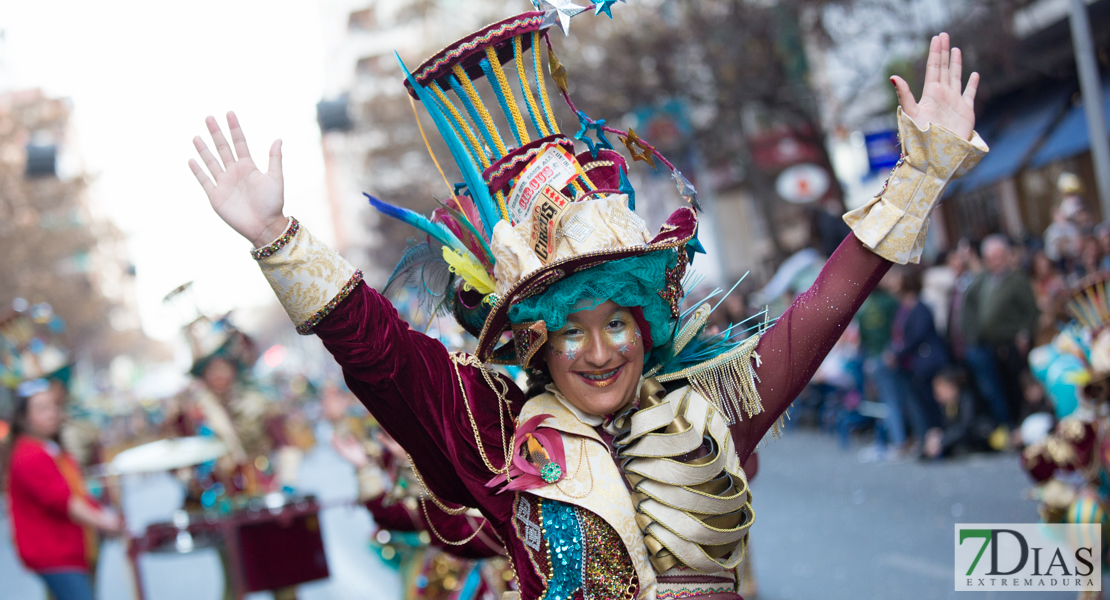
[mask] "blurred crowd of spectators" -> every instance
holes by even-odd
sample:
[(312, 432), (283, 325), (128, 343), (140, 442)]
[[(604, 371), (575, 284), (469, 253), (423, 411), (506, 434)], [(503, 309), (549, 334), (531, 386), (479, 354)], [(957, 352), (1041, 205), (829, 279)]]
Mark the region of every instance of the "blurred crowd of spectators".
[(980, 240), (962, 239), (952, 250), (941, 253), (927, 265), (894, 266), (865, 304), (795, 407), (795, 417), (838, 432), (847, 443), (849, 433), (874, 429), (875, 442), (859, 453), (864, 462), (921, 457), (932, 459), (966, 452), (1007, 450), (1020, 444), (1019, 424), (1032, 413), (1053, 411), (1043, 386), (1028, 372), (1028, 351), (1051, 341), (1059, 325), (1071, 319), (1061, 308), (1067, 292), (1087, 276), (1110, 268), (1110, 222), (1098, 223), (1081, 196), (1077, 178), (1067, 173), (1059, 180), (1062, 196), (1054, 210), (1054, 220), (1043, 234), (1015, 241), (999, 233)]

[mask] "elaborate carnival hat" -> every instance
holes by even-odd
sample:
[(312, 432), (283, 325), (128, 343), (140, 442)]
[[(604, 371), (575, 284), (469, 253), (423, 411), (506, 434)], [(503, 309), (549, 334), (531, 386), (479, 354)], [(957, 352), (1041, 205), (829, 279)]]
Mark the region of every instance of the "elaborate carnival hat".
[(193, 361), (189, 371), (191, 375), (199, 377), (210, 362), (217, 358), (227, 360), (240, 371), (250, 367), (257, 358), (254, 344), (247, 335), (234, 326), (230, 320), (231, 313), (215, 318), (202, 314), (191, 297), (192, 285), (191, 280), (174, 289), (164, 297), (163, 304), (174, 305), (192, 315), (182, 330), (189, 347)]
[[(595, 307), (608, 299), (632, 309), (641, 325), (647, 325), (650, 353), (645, 366), (650, 372), (665, 374), (696, 359), (701, 362), (742, 345), (732, 339), (744, 330), (732, 327), (709, 348), (693, 342), (705, 326), (709, 308), (680, 312), (685, 272), (695, 252), (705, 252), (698, 241), (697, 192), (681, 172), (633, 130), (622, 131), (590, 118), (573, 104), (568, 91), (567, 74), (552, 45), (549, 32), (556, 23), (566, 32), (571, 17), (586, 10), (565, 0), (533, 0), (539, 9), (494, 23), (442, 49), (411, 72), (402, 62), (407, 91), (424, 105), (446, 143), (465, 180), (430, 218), (368, 196), (374, 208), (417, 227), (444, 246), (438, 253), (427, 243), (413, 246), (398, 265), (384, 290), (409, 283), (437, 298), (434, 308), (451, 311), (462, 326), (478, 338), (477, 355), (482, 361), (529, 367), (548, 333), (563, 327), (568, 313)], [(636, 213), (635, 192), (629, 182), (627, 161), (610, 143), (605, 133), (617, 135), (633, 159), (669, 169), (679, 195), (691, 205), (675, 211), (654, 235)], [(563, 133), (553, 111), (545, 70), (559, 95), (579, 120), (574, 134)], [(608, 13), (615, 0), (601, 0), (593, 14)], [(497, 345), (510, 330), (513, 342)], [(585, 146), (579, 153), (575, 141)]]
[(56, 380), (68, 385), (72, 362), (70, 354), (57, 338), (65, 331), (65, 321), (55, 314), (49, 303), (37, 303), (12, 312), (0, 321), (0, 383), (14, 390), (35, 381)]

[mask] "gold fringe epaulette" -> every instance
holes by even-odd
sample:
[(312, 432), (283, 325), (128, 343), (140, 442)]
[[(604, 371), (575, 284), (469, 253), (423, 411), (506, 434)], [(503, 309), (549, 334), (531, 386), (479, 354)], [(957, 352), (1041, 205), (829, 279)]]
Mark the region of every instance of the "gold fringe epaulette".
[(755, 351), (761, 336), (757, 333), (730, 350), (712, 359), (676, 372), (657, 375), (656, 379), (662, 383), (683, 380), (687, 380), (693, 389), (711, 402), (721, 413), (729, 425), (735, 424), (744, 414), (749, 418), (762, 412), (763, 408), (756, 384), (757, 379), (752, 362), (754, 360), (757, 367), (760, 362), (759, 355)]

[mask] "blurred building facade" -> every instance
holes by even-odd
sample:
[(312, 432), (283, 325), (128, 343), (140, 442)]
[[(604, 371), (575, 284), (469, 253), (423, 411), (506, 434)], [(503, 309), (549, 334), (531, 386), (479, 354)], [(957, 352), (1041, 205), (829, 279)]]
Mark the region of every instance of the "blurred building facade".
[[(887, 79), (895, 73), (905, 78), (914, 90), (920, 90), (924, 51), (932, 34), (947, 30), (963, 52), (965, 81), (972, 69), (981, 72), (982, 80), (976, 101), (977, 129), (993, 150), (987, 159), (951, 189), (930, 230), (929, 252), (949, 247), (960, 238), (980, 239), (998, 231), (1020, 239), (1028, 234), (1039, 236), (1051, 222), (1053, 208), (1060, 198), (1055, 182), (1061, 172), (1077, 173), (1085, 186), (1087, 205), (1099, 221), (1109, 216), (1100, 215), (1070, 28), (1068, 0), (915, 0), (911, 2), (891, 1), (842, 4), (810, 9), (821, 12), (826, 26), (821, 35), (809, 38), (808, 53), (814, 66), (813, 84), (820, 94), (823, 123), (838, 172), (847, 191), (849, 208), (866, 200), (880, 188), (888, 170), (881, 154), (893, 148), (894, 108), (898, 101)], [(1106, 98), (1110, 69), (1110, 0), (1085, 0)]]
[[(415, 235), (410, 227), (385, 219), (369, 207), (363, 192), (418, 211), (430, 212), (448, 192), (428, 154), (402, 84), (403, 78), (394, 51), (413, 69), (428, 56), (458, 38), (508, 14), (504, 3), (482, 0), (329, 0), (320, 7), (328, 60), (324, 96), (317, 108), (327, 180), (327, 196), (339, 252), (363, 271), (369, 283), (376, 286), (383, 284), (405, 248), (406, 239)], [(429, 118), (423, 122), (430, 142), (449, 178), (456, 171)]]
[(18, 297), (30, 303), (48, 302), (67, 322), (67, 342), (97, 361), (107, 361), (128, 345), (122, 338), (140, 337), (134, 287), (134, 273), (123, 234), (96, 210), (89, 197), (90, 180), (71, 141), (75, 135), (70, 120), (72, 109), (68, 99), (52, 98), (37, 89), (0, 94), (0, 212), (0, 246), (4, 247), (5, 260), (0, 263), (0, 307), (8, 311)]

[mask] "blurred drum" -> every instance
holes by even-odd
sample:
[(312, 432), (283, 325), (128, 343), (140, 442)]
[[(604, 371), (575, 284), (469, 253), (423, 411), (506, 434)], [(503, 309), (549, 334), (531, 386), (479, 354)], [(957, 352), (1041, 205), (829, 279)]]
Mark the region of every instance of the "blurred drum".
[(151, 524), (140, 538), (133, 538), (130, 551), (133, 557), (143, 553), (185, 553), (208, 547), (222, 547), (227, 556), (227, 566), (234, 597), (241, 598), (244, 594), (259, 591), (275, 590), (330, 577), (318, 518), (320, 507), (314, 497), (291, 497), (276, 493), (250, 499), (228, 514), (175, 512), (172, 522)]
[(106, 472), (113, 475), (123, 475), (167, 471), (197, 465), (214, 460), (228, 453), (228, 447), (217, 438), (196, 436), (161, 440), (131, 448), (117, 454), (107, 466)]

